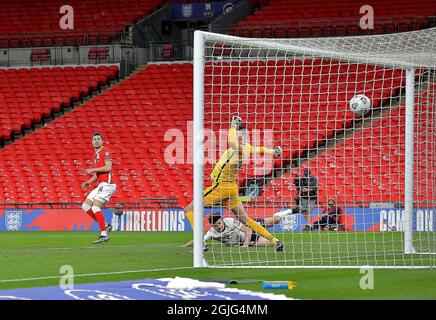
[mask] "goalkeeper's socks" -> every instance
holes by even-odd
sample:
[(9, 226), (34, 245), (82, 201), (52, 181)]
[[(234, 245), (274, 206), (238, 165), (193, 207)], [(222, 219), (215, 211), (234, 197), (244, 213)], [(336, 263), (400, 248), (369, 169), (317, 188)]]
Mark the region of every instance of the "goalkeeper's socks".
[(97, 211), (96, 213), (95, 211), (95, 218), (101, 230), (102, 231), (106, 231), (106, 224), (104, 216), (102, 212), (101, 211)]
[(188, 219), (191, 225), (192, 229), (194, 228), (194, 212), (192, 211), (188, 211), (187, 213), (186, 211), (186, 216)]
[(275, 242), (279, 240), (275, 238), (261, 225), (261, 224), (249, 218), (248, 218), (247, 222), (247, 226), (256, 233), (262, 236), (268, 240)]

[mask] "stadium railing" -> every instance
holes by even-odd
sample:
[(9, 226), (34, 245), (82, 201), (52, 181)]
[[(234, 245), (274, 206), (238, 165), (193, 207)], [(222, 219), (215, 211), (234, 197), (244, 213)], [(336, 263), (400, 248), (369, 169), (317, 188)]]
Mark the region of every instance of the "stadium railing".
[(57, 47), (21, 48), (9, 48), (1, 49), (3, 53), (0, 57), (0, 67), (34, 66), (65, 65), (98, 64), (112, 64), (121, 62), (122, 55), (121, 53), (122, 49), (120, 45), (116, 44), (111, 44), (107, 45), (80, 46), (74, 47)]
[(186, 41), (149, 41), (147, 44), (147, 61), (154, 61), (192, 60), (192, 56), (193, 34), (195, 30), (200, 30), (233, 35), (243, 37), (269, 38), (310, 37), (345, 36), (350, 35), (364, 35), (403, 32), (427, 28), (432, 26), (429, 17), (415, 17), (379, 18), (374, 25), (374, 29), (361, 30), (358, 25), (355, 18), (337, 20), (333, 19), (312, 19), (296, 22), (256, 22), (256, 25), (250, 23), (233, 26), (225, 25), (205, 25), (195, 29), (188, 29)]
[(240, 23), (232, 28), (225, 26), (216, 25), (209, 31), (220, 33), (224, 30), (229, 30), (229, 34), (243, 37), (266, 38), (310, 37), (338, 36), (357, 35), (364, 35), (390, 33), (404, 32), (428, 28), (431, 26), (431, 18), (422, 16), (414, 16), (410, 17), (395, 17), (379, 18), (375, 21), (373, 29), (360, 29), (359, 22), (356, 18), (328, 19), (306, 19), (302, 21), (288, 22), (279, 21), (275, 22), (248, 21)]
[(88, 30), (78, 29), (63, 31), (25, 32), (7, 33), (0, 32), (0, 48), (38, 47), (69, 46), (94, 45), (107, 45), (113, 42), (121, 42), (128, 38), (128, 37), (131, 32), (130, 25), (111, 25), (102, 30)]
[(192, 60), (192, 56), (193, 52), (192, 47), (192, 42), (188, 41), (156, 41), (148, 43), (147, 52), (147, 60), (152, 61), (163, 61), (188, 60)]
[(3, 53), (0, 56), (0, 67), (37, 66), (52, 65), (107, 64), (121, 63), (127, 51), (131, 50), (132, 44), (132, 30), (131, 26), (125, 25), (114, 25), (105, 30), (70, 30), (63, 32), (38, 32), (16, 33), (0, 33), (0, 49)]

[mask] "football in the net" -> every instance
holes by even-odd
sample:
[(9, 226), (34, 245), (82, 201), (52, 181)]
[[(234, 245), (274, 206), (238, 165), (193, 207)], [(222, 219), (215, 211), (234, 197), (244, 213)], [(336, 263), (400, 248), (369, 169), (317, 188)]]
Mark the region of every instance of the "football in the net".
[(371, 107), (371, 101), (366, 95), (362, 94), (357, 94), (359, 95), (356, 95), (350, 100), (349, 105), (352, 112), (358, 115), (363, 115), (369, 111)]

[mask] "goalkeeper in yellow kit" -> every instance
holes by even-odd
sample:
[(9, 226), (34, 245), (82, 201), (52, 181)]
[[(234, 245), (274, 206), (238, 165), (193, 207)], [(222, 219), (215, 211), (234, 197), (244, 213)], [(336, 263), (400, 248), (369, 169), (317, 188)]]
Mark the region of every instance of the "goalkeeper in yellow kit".
[[(242, 124), (242, 119), (238, 116), (234, 116), (232, 122), (228, 138), (228, 148), (223, 154), (210, 175), (213, 181), (212, 185), (204, 191), (204, 206), (209, 207), (217, 205), (223, 206), (231, 210), (242, 223), (247, 226), (254, 232), (275, 243), (276, 251), (279, 252), (283, 251), (284, 244), (273, 236), (260, 224), (256, 221), (248, 217), (238, 193), (238, 187), (237, 182), (239, 170), (241, 169), (243, 162), (251, 153), (255, 153), (271, 155), (275, 157), (280, 157), (283, 153), (281, 147), (275, 147), (272, 149), (264, 147), (254, 147), (246, 142), (247, 131)], [(193, 228), (194, 225), (193, 216), (193, 203), (191, 202), (185, 209), (186, 214)]]

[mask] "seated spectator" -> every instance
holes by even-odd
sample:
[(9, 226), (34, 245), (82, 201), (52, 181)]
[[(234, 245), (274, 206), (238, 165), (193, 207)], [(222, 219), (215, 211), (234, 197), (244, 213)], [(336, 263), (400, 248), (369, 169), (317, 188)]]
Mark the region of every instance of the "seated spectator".
[(339, 223), (340, 217), (343, 213), (342, 209), (336, 205), (336, 201), (334, 199), (330, 198), (327, 203), (327, 207), (323, 209), (323, 213), (319, 218), (314, 224), (312, 230), (319, 230), (324, 231), (333, 230), (337, 231), (344, 230), (343, 226)]

